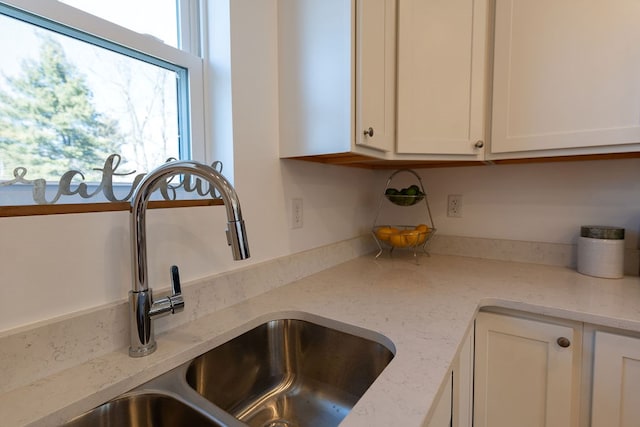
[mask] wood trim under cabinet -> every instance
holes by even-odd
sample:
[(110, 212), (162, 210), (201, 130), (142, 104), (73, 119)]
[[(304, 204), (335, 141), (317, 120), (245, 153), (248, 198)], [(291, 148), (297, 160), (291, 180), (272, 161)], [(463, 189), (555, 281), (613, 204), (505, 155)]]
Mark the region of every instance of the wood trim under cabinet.
[(640, 152), (627, 152), (623, 153), (590, 154), (584, 155), (504, 159), (481, 161), (433, 160), (384, 160), (353, 153), (342, 153), (310, 156), (306, 156), (283, 158), (284, 159), (308, 161), (318, 163), (372, 169), (426, 168), (445, 167), (476, 166), (510, 164), (522, 164), (579, 161), (608, 160), (621, 159), (640, 158)]

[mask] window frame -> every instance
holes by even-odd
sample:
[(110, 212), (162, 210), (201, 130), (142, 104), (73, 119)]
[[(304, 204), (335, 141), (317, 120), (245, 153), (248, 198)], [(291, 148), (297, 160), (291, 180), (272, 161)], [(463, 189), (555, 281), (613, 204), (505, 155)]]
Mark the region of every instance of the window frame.
[[(37, 0), (2, 0), (0, 3), (63, 27), (68, 27), (88, 35), (88, 38), (102, 39), (112, 43), (157, 59), (162, 62), (186, 69), (188, 100), (179, 99), (179, 108), (188, 121), (183, 129), (188, 129), (187, 142), (190, 159), (211, 163), (209, 156), (212, 147), (206, 147), (205, 104), (205, 93), (206, 87), (204, 67), (205, 61), (202, 54), (203, 36), (200, 30), (205, 13), (199, 0), (179, 0), (177, 14), (180, 24), (180, 32), (179, 36), (181, 50), (166, 44), (151, 35), (142, 34), (90, 14), (61, 2)], [(63, 200), (55, 204), (59, 205), (96, 202), (90, 199), (81, 201), (75, 200), (67, 202)], [(183, 135), (180, 135), (180, 145), (184, 146)], [(0, 194), (4, 189), (0, 186)]]

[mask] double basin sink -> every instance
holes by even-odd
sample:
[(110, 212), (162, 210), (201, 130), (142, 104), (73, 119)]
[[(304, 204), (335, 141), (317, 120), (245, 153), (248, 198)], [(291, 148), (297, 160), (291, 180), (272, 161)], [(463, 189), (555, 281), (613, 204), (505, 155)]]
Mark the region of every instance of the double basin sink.
[(205, 427), (237, 426), (270, 427), (337, 426), (394, 357), (393, 343), (381, 335), (333, 322), (331, 327), (322, 324), (331, 323), (287, 318), (268, 321), (240, 335), (185, 364), (68, 422), (67, 427), (99, 426), (148, 427), (200, 426)]

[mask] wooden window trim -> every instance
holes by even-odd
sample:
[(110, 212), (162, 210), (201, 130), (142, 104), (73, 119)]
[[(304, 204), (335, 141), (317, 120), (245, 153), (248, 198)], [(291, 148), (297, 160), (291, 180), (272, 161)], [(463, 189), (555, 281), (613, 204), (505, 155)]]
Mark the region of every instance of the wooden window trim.
[[(50, 205), (3, 206), (0, 206), (0, 217), (12, 217), (69, 214), (120, 211), (130, 211), (131, 207), (130, 202), (107, 202), (103, 203), (93, 203)], [(153, 201), (149, 202), (149, 209), (156, 209), (207, 206), (215, 206), (224, 204), (221, 199), (206, 199), (204, 200), (188, 200), (166, 201)]]

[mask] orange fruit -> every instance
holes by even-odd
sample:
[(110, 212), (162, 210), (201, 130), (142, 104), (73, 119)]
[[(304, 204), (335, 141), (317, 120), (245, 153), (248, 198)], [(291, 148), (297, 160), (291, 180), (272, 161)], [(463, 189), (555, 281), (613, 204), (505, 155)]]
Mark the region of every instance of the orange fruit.
[(417, 240), (416, 245), (420, 245), (424, 243), (426, 240), (427, 234), (429, 233), (430, 229), (426, 224), (420, 224), (415, 227), (415, 230), (419, 233), (418, 236)]
[(421, 233), (417, 230), (404, 230), (402, 233), (404, 237), (406, 245), (409, 246), (416, 246), (419, 242), (419, 238)]
[(392, 246), (397, 247), (405, 247), (406, 245), (405, 235), (401, 233), (395, 233), (390, 236), (390, 240), (389, 240)]
[(389, 241), (391, 235), (398, 233), (399, 231), (397, 228), (388, 226), (382, 226), (384, 227), (379, 227), (376, 231), (376, 235), (380, 240), (385, 241)]

